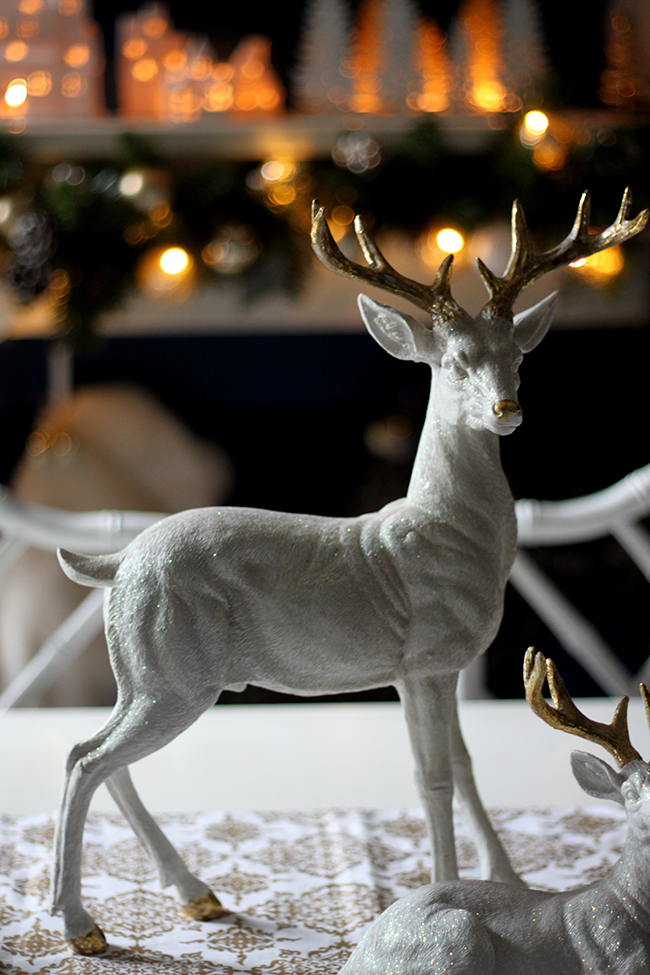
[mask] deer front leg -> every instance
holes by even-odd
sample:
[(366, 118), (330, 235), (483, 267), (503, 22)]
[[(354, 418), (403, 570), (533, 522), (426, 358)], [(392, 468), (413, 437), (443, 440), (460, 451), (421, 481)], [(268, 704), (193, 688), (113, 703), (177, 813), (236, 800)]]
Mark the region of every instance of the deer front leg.
[(456, 879), (458, 875), (452, 811), (453, 787), (451, 756), (451, 723), (454, 711), (457, 674), (434, 677), (417, 676), (403, 680), (398, 687), (403, 706), (416, 767), (416, 778), (422, 801), (432, 854), (432, 882)]
[(455, 793), (459, 802), (463, 817), (471, 831), (476, 848), (483, 878), (518, 885), (527, 886), (515, 872), (481, 802), (473, 775), (471, 759), (463, 739), (459, 723), (457, 706), (455, 704), (451, 728), (451, 743), (453, 778)]

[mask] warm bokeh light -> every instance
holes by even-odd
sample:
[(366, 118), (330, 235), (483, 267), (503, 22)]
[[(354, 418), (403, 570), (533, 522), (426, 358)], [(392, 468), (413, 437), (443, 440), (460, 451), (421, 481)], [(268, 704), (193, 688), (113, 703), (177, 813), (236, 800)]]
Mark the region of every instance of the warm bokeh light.
[(142, 28), (145, 35), (151, 38), (161, 38), (166, 31), (169, 25), (167, 19), (161, 16), (156, 15), (148, 17), (145, 21)]
[(214, 238), (203, 248), (202, 257), (205, 264), (214, 272), (219, 275), (235, 275), (246, 271), (256, 260), (261, 250), (260, 246), (256, 241), (256, 230), (248, 224), (237, 224), (232, 226), (224, 225), (216, 229)]
[(30, 96), (35, 97), (43, 97), (49, 94), (52, 89), (52, 78), (50, 72), (37, 70), (31, 73), (27, 79), (27, 91)]
[(181, 50), (172, 50), (163, 58), (163, 64), (166, 70), (173, 73), (179, 72), (183, 70), (187, 61), (187, 54)]
[(420, 260), (429, 271), (437, 272), (443, 260), (451, 254), (455, 255), (456, 266), (463, 266), (470, 260), (471, 256), (468, 252), (467, 242), (462, 234), (453, 227), (441, 227), (439, 222), (431, 224), (420, 235), (416, 243), (416, 252)]
[(346, 204), (340, 204), (333, 208), (331, 216), (334, 223), (342, 227), (346, 227), (353, 223), (355, 214), (354, 210)]
[(411, 109), (427, 112), (443, 112), (451, 105), (449, 96), (452, 85), (452, 74), (445, 48), (445, 35), (431, 19), (422, 19), (416, 30), (416, 50), (415, 61), (420, 79), (417, 90), (411, 92), (407, 98), (407, 104)]
[(185, 123), (195, 121), (200, 117), (202, 106), (202, 99), (200, 94), (192, 83), (182, 83), (171, 88), (169, 93), (168, 114), (170, 121), (177, 123)]
[(477, 107), (488, 112), (498, 112), (502, 109), (506, 92), (503, 86), (496, 81), (487, 81), (476, 83), (471, 91), (471, 101)]
[(383, 59), (382, 0), (364, 0), (358, 11), (356, 32), (349, 57), (345, 65), (344, 75), (351, 79), (353, 93), (349, 100), (349, 106), (354, 112), (365, 113), (379, 112), (383, 108), (381, 67)]
[(7, 104), (12, 107), (16, 107), (24, 103), (27, 97), (27, 89), (26, 82), (21, 79), (16, 79), (10, 83), (5, 93), (4, 99)]
[(287, 206), (295, 201), (297, 194), (296, 190), (292, 185), (282, 184), (272, 189), (269, 194), (269, 199), (271, 203), (281, 207)]
[(184, 301), (192, 292), (196, 277), (195, 265), (190, 255), (181, 247), (154, 247), (145, 251), (137, 265), (135, 273), (136, 280), (141, 289), (152, 298), (176, 301)]
[(39, 22), (37, 18), (28, 17), (20, 20), (16, 25), (16, 35), (20, 38), (27, 41), (34, 39), (38, 35), (40, 27)]
[(278, 162), (278, 159), (272, 159), (261, 167), (260, 171), (265, 180), (272, 183), (279, 179), (286, 178), (286, 167), (285, 163)]
[(559, 143), (553, 139), (546, 139), (533, 150), (533, 162), (538, 169), (544, 172), (548, 172), (559, 171), (564, 167), (568, 153), (568, 147)]
[(412, 457), (413, 445), (411, 441), (413, 430), (412, 422), (406, 414), (399, 413), (382, 419), (376, 420), (368, 425), (364, 433), (364, 441), (367, 449), (374, 457), (394, 463), (400, 463), (408, 460)]
[(535, 110), (527, 112), (524, 118), (523, 123), (526, 130), (530, 135), (537, 136), (542, 136), (549, 126), (549, 119), (542, 111)]
[(212, 76), (215, 81), (229, 81), (233, 78), (234, 70), (230, 64), (226, 62), (217, 62), (212, 69)]
[(25, 58), (28, 53), (28, 45), (21, 41), (13, 41), (6, 45), (4, 54), (7, 61), (16, 62)]
[(206, 87), (202, 104), (204, 110), (210, 112), (218, 112), (227, 111), (233, 106), (234, 100), (234, 90), (231, 84), (221, 81), (215, 81)]
[(88, 45), (82, 44), (73, 44), (63, 53), (63, 59), (70, 67), (77, 68), (82, 66), (88, 63), (90, 55), (90, 51)]
[(79, 97), (85, 93), (87, 89), (87, 80), (78, 72), (69, 72), (61, 79), (61, 92), (64, 97), (71, 98), (75, 98)]
[(160, 267), (166, 274), (175, 275), (181, 274), (188, 266), (190, 258), (187, 252), (178, 246), (164, 251), (160, 258)]
[(71, 17), (80, 13), (82, 9), (82, 0), (59, 0), (58, 6), (58, 10), (61, 16), (67, 16)]
[(170, 206), (165, 203), (157, 203), (150, 207), (148, 211), (148, 215), (149, 219), (153, 225), (161, 229), (169, 226), (173, 219), (173, 214)]
[(153, 58), (143, 58), (134, 62), (132, 69), (132, 76), (138, 81), (144, 82), (149, 81), (157, 75), (158, 71), (158, 66), (156, 62)]
[(508, 93), (501, 81), (504, 74), (504, 68), (500, 55), (503, 28), (500, 22), (498, 4), (493, 0), (465, 0), (458, 13), (460, 35), (464, 43), (465, 59), (465, 74), (463, 92), (467, 104), (476, 111), (493, 113), (509, 109)]
[(624, 266), (624, 258), (622, 250), (618, 244), (612, 247), (583, 259), (573, 262), (569, 266), (574, 269), (590, 283), (596, 286), (601, 286), (607, 284), (620, 274)]
[(446, 253), (458, 253), (464, 246), (464, 238), (459, 232), (451, 228), (444, 228), (437, 233), (436, 238), (436, 243), (439, 249)]
[(139, 38), (130, 38), (123, 44), (122, 51), (123, 56), (128, 59), (135, 60), (142, 57), (146, 53), (148, 46), (147, 42), (143, 39)]

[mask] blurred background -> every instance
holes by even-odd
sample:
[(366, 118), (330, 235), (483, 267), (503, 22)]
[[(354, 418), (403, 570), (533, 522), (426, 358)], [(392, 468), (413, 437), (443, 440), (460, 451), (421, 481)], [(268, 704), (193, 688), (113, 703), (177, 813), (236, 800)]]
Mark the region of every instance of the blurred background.
[[(625, 185), (633, 188), (635, 213), (649, 204), (650, 13), (642, 0), (617, 3), (467, 0), (456, 2), (300, 0), (250, 9), (243, 5), (95, 3), (73, 0), (11, 0), (0, 20), (0, 380), (0, 479), (18, 499), (77, 511), (104, 508), (170, 511), (214, 502), (334, 515), (356, 515), (404, 495), (428, 398), (427, 368), (389, 358), (364, 332), (356, 308), (357, 286), (319, 267), (309, 250), (309, 203), (315, 196), (328, 208), (335, 237), (346, 252), (359, 259), (351, 228), (355, 211), (362, 214), (391, 262), (410, 277), (430, 281), (445, 254), (455, 252), (454, 297), (474, 314), (486, 298), (473, 264), (478, 255), (498, 274), (509, 256), (509, 206), (519, 197), (538, 247), (553, 247), (570, 229), (582, 189), (592, 190), (594, 229), (614, 221)], [(647, 233), (578, 267), (558, 272), (526, 291), (519, 309), (557, 288), (561, 294), (553, 330), (521, 367), (524, 426), (502, 443), (503, 464), (516, 498), (565, 499), (598, 491), (650, 461), (646, 447), (650, 302)], [(532, 550), (535, 560), (592, 622), (632, 672), (650, 653), (647, 581), (615, 541), (609, 538), (575, 546)], [(30, 551), (5, 573), (0, 584), (0, 677), (7, 684), (83, 594), (68, 588), (50, 554)], [(520, 654), (531, 643), (557, 660), (573, 695), (604, 693), (510, 587), (502, 629), (488, 655), (487, 687), (497, 697), (520, 697)], [(42, 701), (52, 704), (110, 702), (113, 692), (105, 651), (99, 643)], [(228, 702), (288, 699), (251, 688)], [(392, 689), (356, 697), (393, 698)]]

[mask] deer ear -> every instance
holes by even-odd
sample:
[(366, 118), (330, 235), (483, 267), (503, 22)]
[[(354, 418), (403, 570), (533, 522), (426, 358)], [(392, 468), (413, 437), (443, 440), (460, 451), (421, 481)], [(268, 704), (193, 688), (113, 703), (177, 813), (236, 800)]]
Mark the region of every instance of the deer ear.
[(533, 306), (517, 314), (514, 318), (514, 338), (522, 352), (526, 353), (535, 348), (544, 337), (552, 321), (558, 292), (554, 292)]
[(375, 301), (361, 293), (358, 297), (358, 304), (363, 321), (372, 337), (390, 354), (400, 359), (431, 362), (433, 357), (438, 362), (441, 354), (437, 348), (437, 343), (432, 329), (428, 329), (410, 315), (402, 313), (390, 307)]
[(610, 800), (625, 805), (624, 800), (621, 794), (621, 777), (610, 765), (593, 755), (580, 751), (573, 751), (571, 755), (572, 771), (579, 785), (587, 794), (596, 798)]

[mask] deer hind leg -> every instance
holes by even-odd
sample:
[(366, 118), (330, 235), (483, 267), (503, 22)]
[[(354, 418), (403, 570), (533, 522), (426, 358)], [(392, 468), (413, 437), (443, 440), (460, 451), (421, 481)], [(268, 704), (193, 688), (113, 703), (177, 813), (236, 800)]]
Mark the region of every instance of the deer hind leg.
[(398, 687), (404, 710), (416, 767), (416, 779), (421, 796), (432, 853), (432, 881), (454, 880), (458, 876), (452, 812), (453, 788), (450, 741), (450, 726), (454, 709), (457, 674), (434, 677), (419, 677), (403, 680)]
[(471, 831), (477, 851), (482, 877), (486, 879), (519, 885), (526, 886), (514, 870), (498, 836), (495, 831), (483, 806), (475, 784), (470, 756), (461, 733), (457, 708), (455, 703), (451, 729), (451, 744), (454, 790), (460, 806), (462, 815)]
[(55, 861), (53, 875), (51, 913), (63, 913), (64, 935), (76, 952), (82, 954), (98, 954), (108, 946), (104, 935), (84, 908), (81, 899), (81, 865), (83, 830), (90, 801), (97, 787), (119, 769), (161, 748), (189, 726), (209, 706), (207, 702), (196, 703), (190, 708), (187, 703), (172, 699), (166, 707), (158, 691), (157, 703), (150, 698), (139, 698), (135, 706), (130, 699), (120, 698), (107, 724), (93, 738), (72, 747), (67, 759), (63, 797), (61, 805), (55, 844)]
[(110, 794), (131, 826), (139, 841), (157, 868), (162, 887), (175, 886), (184, 905), (183, 912), (196, 920), (212, 920), (227, 913), (209, 887), (189, 871), (176, 850), (143, 805), (134, 787), (128, 768), (124, 767), (111, 775), (106, 782)]

